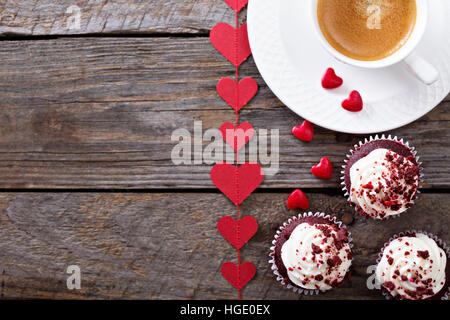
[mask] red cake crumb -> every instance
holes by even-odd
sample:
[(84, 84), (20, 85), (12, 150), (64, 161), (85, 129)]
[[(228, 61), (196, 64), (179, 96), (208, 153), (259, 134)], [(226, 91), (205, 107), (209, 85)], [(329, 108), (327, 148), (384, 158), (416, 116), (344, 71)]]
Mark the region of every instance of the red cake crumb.
[(368, 182), (368, 183), (362, 186), (362, 188), (367, 189), (373, 189), (374, 188), (372, 184), (372, 182)]
[(382, 285), (386, 288), (391, 291), (394, 289), (395, 289), (395, 284), (393, 282), (389, 281), (385, 282)]
[(343, 262), (342, 261), (339, 256), (335, 255), (337, 256), (332, 257), (334, 258), (328, 259), (327, 264), (332, 267), (334, 267), (339, 265)]
[(348, 233), (347, 229), (341, 229), (337, 232), (337, 236), (336, 240), (338, 241), (342, 241), (347, 242), (348, 240)]
[(424, 258), (422, 259), (427, 259), (429, 257), (429, 253), (428, 250), (424, 250), (426, 251), (418, 251), (418, 256)]
[(320, 275), (316, 275), (315, 278), (317, 281), (322, 281), (323, 280), (323, 276), (319, 274)]
[(392, 265), (394, 261), (395, 260), (391, 257), (389, 257), (387, 258), (389, 265)]
[(434, 295), (434, 293), (432, 289), (419, 287), (416, 291), (416, 295), (419, 297), (427, 295), (427, 296), (432, 295), (430, 296)]
[(313, 253), (315, 254), (319, 254), (323, 252), (323, 250), (318, 246), (313, 243), (311, 245)]

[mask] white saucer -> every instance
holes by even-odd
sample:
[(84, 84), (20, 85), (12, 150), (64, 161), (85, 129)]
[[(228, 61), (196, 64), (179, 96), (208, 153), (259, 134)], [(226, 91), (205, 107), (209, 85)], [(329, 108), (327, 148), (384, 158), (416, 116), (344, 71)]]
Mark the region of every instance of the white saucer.
[[(430, 0), (430, 18), (425, 35), (415, 52), (433, 64), (440, 71), (440, 79), (431, 86), (424, 85), (411, 74), (402, 63), (386, 68), (374, 70), (362, 69), (344, 64), (334, 59), (321, 45), (315, 34), (309, 8), (309, 0), (250, 0), (248, 10), (248, 27), (249, 39), (255, 62), (264, 80), (278, 98), (295, 113), (317, 125), (336, 131), (357, 134), (369, 134), (391, 130), (413, 122), (430, 111), (446, 97), (450, 90), (450, 24), (447, 20), (450, 16), (450, 0)], [(359, 90), (365, 103), (364, 110), (358, 113), (351, 113), (341, 108), (341, 102), (347, 97), (351, 90)], [(334, 90), (326, 90), (321, 87), (321, 78), (327, 67), (333, 67), (344, 80), (344, 86)]]

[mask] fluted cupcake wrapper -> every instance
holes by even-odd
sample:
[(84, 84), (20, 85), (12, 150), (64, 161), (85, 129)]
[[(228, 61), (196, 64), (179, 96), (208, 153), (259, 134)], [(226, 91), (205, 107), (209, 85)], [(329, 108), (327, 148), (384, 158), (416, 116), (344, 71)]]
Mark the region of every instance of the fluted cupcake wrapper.
[[(344, 192), (344, 196), (347, 197), (348, 202), (351, 203), (350, 191), (347, 188), (345, 184), (345, 171), (348, 161), (355, 151), (363, 146), (368, 143), (373, 141), (380, 140), (389, 140), (394, 141), (403, 145), (408, 148), (409, 148), (415, 159), (419, 168), (419, 189), (424, 181), (423, 177), (424, 177), (422, 164), (419, 160), (420, 156), (417, 156), (417, 152), (414, 147), (410, 146), (409, 142), (400, 139), (396, 136), (392, 137), (392, 135), (385, 136), (384, 134), (380, 138), (377, 134), (375, 137), (371, 136), (363, 141), (359, 141), (359, 143), (354, 145), (353, 149), (350, 149), (342, 166), (341, 177), (341, 181), (342, 189)], [(387, 220), (391, 218), (396, 218), (400, 217), (403, 213), (409, 210), (405, 210), (404, 212), (394, 215), (386, 216), (382, 218), (377, 218), (367, 215), (369, 217), (375, 220)], [(416, 198), (413, 202), (418, 199), (420, 192), (418, 188)], [(352, 206), (359, 215), (358, 207), (352, 205)]]
[[(407, 236), (411, 234), (425, 234), (436, 242), (438, 246), (444, 250), (447, 256), (447, 264), (450, 257), (450, 249), (445, 242), (438, 237), (431, 233), (420, 230), (408, 230), (394, 235), (385, 243), (377, 257), (376, 264), (379, 264), (383, 256), (383, 254), (387, 246), (394, 240), (400, 237)], [(382, 295), (388, 300), (392, 300), (394, 298), (390, 294), (385, 291), (387, 290), (381, 290)], [(446, 292), (440, 300), (448, 300), (450, 293), (450, 287), (448, 287)]]
[[(270, 249), (269, 257), (270, 257), (269, 263), (271, 264), (271, 268), (277, 280), (284, 286), (288, 289), (292, 289), (296, 293), (306, 295), (316, 295), (321, 292), (325, 292), (328, 290), (309, 289), (301, 288), (297, 287), (285, 282), (282, 276), (281, 276), (275, 263), (275, 249), (277, 240), (284, 229), (291, 223), (297, 220), (302, 218), (313, 217), (319, 217), (328, 220), (342, 229), (343, 223), (336, 218), (321, 212), (311, 213), (313, 212), (305, 212), (292, 217), (282, 224), (282, 225), (277, 231), (272, 242)], [(353, 240), (350, 231), (346, 228), (348, 232), (348, 237), (349, 245), (353, 253)], [(348, 273), (352, 265), (352, 261), (347, 272)]]

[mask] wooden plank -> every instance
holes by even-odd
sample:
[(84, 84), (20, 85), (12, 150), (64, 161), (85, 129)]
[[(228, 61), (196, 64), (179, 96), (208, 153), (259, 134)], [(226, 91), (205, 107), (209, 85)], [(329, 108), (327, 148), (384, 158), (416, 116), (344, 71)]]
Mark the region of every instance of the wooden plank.
[(135, 34), (175, 33), (198, 34), (208, 34), (210, 29), (218, 22), (234, 23), (234, 11), (229, 8), (223, 0), (149, 0), (145, 1), (131, 0), (117, 0), (113, 1), (103, 0), (25, 0), (19, 1), (7, 0), (0, 3), (0, 35), (18, 35), (27, 36), (46, 35), (101, 34), (122, 33)]
[[(220, 194), (199, 193), (1, 193), (0, 201), (0, 280), (3, 284), (0, 289), (1, 298), (79, 298), (98, 299), (121, 298), (156, 299), (236, 299), (236, 291), (220, 276), (220, 266), (225, 261), (236, 261), (236, 253), (216, 230), (216, 223), (222, 216), (235, 214), (235, 207)], [(373, 265), (382, 244), (395, 233), (414, 228), (431, 231), (449, 244), (450, 198), (437, 194), (423, 194), (411, 210), (399, 218), (382, 222), (370, 221), (358, 216), (350, 229), (354, 240), (355, 256), (351, 283), (313, 299), (379, 299), (383, 297), (377, 292), (366, 288), (367, 266)], [(307, 299), (281, 287), (274, 278), (267, 260), (272, 238), (279, 225), (295, 213), (285, 208), (286, 193), (254, 193), (243, 205), (240, 212), (244, 215), (251, 214), (258, 220), (259, 232), (242, 250), (243, 261), (253, 260), (257, 268), (257, 276), (243, 291), (245, 299)], [(319, 194), (309, 194), (312, 211), (323, 211), (340, 217), (351, 210), (342, 195)], [(81, 269), (81, 290), (67, 290), (65, 269), (70, 265), (78, 265)]]
[[(219, 78), (233, 75), (232, 67), (210, 46), (208, 39), (200, 38), (115, 39), (110, 38), (83, 38), (37, 41), (6, 41), (0, 48), (0, 124), (0, 188), (170, 188), (213, 188), (209, 178), (211, 164), (175, 166), (171, 159), (171, 152), (177, 142), (171, 140), (172, 132), (183, 127), (193, 134), (195, 121), (202, 121), (204, 131), (234, 119), (234, 112), (218, 96), (215, 88)], [(319, 188), (324, 187), (335, 188), (339, 186), (338, 171), (349, 148), (364, 137), (337, 133), (317, 127), (313, 143), (304, 143), (291, 136), (290, 129), (303, 121), (279, 102), (267, 87), (251, 59), (241, 67), (241, 76), (255, 76), (260, 86), (257, 96), (240, 114), (240, 121), (250, 121), (256, 129), (278, 129), (280, 137), (280, 165), (277, 175), (265, 178), (262, 188), (295, 187)], [(426, 188), (447, 188), (450, 184), (450, 171), (445, 156), (450, 154), (450, 102), (443, 102), (440, 106), (419, 121), (390, 133), (409, 140), (418, 150), (425, 167)], [(310, 169), (322, 156), (329, 156), (335, 165), (335, 177), (329, 181), (321, 181), (310, 175)], [(203, 141), (203, 148), (211, 142)]]

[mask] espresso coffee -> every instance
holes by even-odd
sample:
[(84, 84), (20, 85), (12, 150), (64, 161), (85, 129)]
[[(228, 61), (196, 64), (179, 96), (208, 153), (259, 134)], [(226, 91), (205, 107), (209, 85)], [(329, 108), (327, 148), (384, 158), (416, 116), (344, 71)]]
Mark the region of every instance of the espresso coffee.
[(417, 13), (416, 0), (318, 0), (317, 14), (320, 28), (324, 36), (331, 46), (341, 53), (350, 58), (363, 61), (375, 61), (388, 57), (400, 49), (408, 40), (414, 29)]

